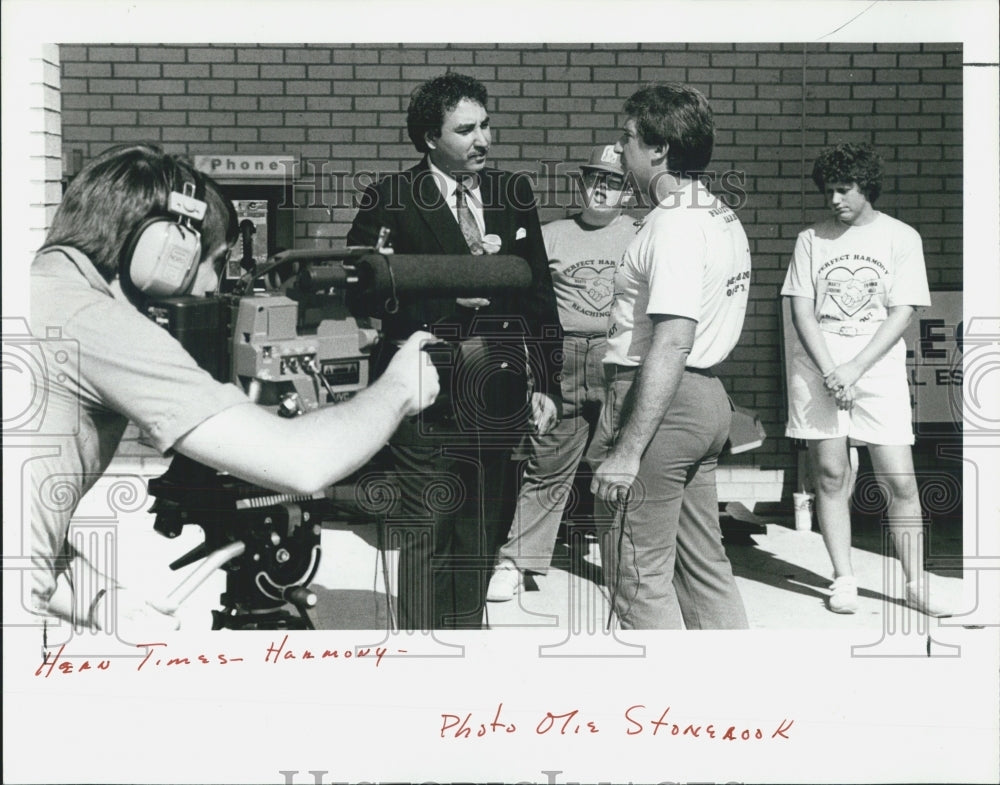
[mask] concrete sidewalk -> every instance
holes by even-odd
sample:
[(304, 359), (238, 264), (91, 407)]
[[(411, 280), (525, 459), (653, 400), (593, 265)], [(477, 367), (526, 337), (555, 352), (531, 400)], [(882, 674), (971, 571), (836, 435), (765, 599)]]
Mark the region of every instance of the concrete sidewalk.
[[(781, 520), (766, 524), (762, 533), (726, 539), (726, 547), (749, 618), (751, 629), (767, 630), (884, 628), (889, 614), (925, 617), (910, 611), (898, 598), (904, 596), (898, 560), (886, 557), (881, 528), (860, 523), (855, 527), (852, 560), (860, 585), (858, 613), (847, 615), (831, 613), (825, 605), (832, 573), (829, 559), (819, 531), (797, 531)], [(397, 551), (380, 551), (376, 524), (328, 521), (323, 524), (321, 564), (311, 587), (319, 600), (312, 613), (317, 628), (335, 630), (391, 628), (390, 598), (394, 591)], [(527, 575), (524, 589), (511, 601), (487, 603), (485, 622), (491, 628), (557, 627), (570, 630), (603, 629), (608, 619), (608, 604), (602, 584), (599, 551), (592, 537), (573, 536), (582, 543), (572, 551), (562, 540), (557, 545), (548, 575)], [(187, 525), (177, 539), (167, 539), (153, 531), (153, 517), (141, 501), (119, 517), (114, 527), (119, 580), (157, 598), (167, 594), (195, 569), (194, 565), (173, 573), (168, 564), (202, 542), (201, 528)], [(217, 569), (183, 604), (178, 613), (184, 629), (210, 629), (212, 610), (219, 607), (219, 596), (225, 589), (225, 574)], [(964, 601), (962, 580), (939, 571), (929, 576), (934, 599), (959, 613)], [(78, 511), (78, 525), (87, 526), (89, 507), (111, 497), (110, 488), (124, 476), (102, 478)], [(930, 554), (948, 553), (949, 526), (932, 524), (934, 542)], [(141, 500), (140, 478), (132, 474), (126, 478)], [(960, 538), (952, 545), (961, 553)]]
[[(849, 615), (831, 613), (825, 606), (832, 568), (821, 536), (818, 531), (802, 532), (776, 524), (768, 524), (766, 534), (751, 535), (745, 543), (726, 544), (752, 630), (882, 628), (885, 613), (910, 612), (901, 601), (903, 579), (896, 560), (862, 548), (853, 548), (852, 559), (859, 582), (859, 611)], [(572, 553), (564, 543), (557, 546), (552, 567), (546, 575), (528, 574), (523, 589), (512, 601), (487, 603), (485, 622), (492, 628), (543, 627), (600, 628), (607, 622), (608, 604), (601, 583), (600, 560), (596, 541), (590, 540), (585, 552)], [(375, 525), (328, 524), (323, 533), (323, 562), (313, 586), (318, 592), (317, 626), (330, 629), (384, 628), (388, 619), (383, 563), (375, 544)], [(962, 580), (931, 574), (932, 591), (937, 600), (957, 610), (962, 604)], [(391, 589), (395, 571), (395, 552), (389, 551), (385, 559)]]

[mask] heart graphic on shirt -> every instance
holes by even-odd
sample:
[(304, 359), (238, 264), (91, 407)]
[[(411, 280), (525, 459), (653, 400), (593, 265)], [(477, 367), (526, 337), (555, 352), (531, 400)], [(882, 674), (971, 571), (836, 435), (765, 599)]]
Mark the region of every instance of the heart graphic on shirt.
[(571, 277), (579, 289), (581, 298), (592, 308), (596, 311), (601, 312), (607, 311), (610, 307), (614, 289), (613, 284), (614, 268), (610, 266), (600, 267), (592, 265), (583, 265), (573, 270)]
[(852, 317), (868, 305), (877, 290), (880, 278), (878, 272), (870, 267), (862, 267), (852, 271), (844, 267), (835, 267), (827, 275), (827, 293), (830, 298), (846, 316)]

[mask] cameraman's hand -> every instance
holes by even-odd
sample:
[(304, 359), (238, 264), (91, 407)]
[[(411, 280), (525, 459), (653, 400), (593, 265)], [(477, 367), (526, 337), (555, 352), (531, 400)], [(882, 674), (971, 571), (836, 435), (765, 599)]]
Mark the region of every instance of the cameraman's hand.
[(428, 332), (418, 331), (413, 334), (402, 344), (381, 377), (400, 386), (407, 394), (406, 415), (414, 415), (433, 403), (439, 391), (439, 382), (438, 373), (430, 358), (422, 349), (427, 343), (439, 343), (440, 340)]

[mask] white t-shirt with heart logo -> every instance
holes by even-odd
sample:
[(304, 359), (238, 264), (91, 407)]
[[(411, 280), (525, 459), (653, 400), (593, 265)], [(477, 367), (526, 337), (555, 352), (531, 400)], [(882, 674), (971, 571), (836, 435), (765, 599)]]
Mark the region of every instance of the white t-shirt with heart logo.
[(575, 334), (602, 335), (606, 333), (614, 290), (614, 272), (625, 250), (638, 231), (632, 218), (621, 214), (604, 227), (590, 227), (577, 216), (554, 221), (543, 226), (542, 232), (547, 252), (560, 321), (564, 331)]
[(815, 301), (814, 313), (821, 326), (834, 329), (850, 325), (869, 335), (886, 318), (888, 307), (903, 305), (919, 307), (931, 304), (920, 235), (911, 226), (883, 213), (878, 213), (873, 221), (863, 226), (851, 226), (831, 218), (815, 224), (799, 234), (791, 263), (781, 291), (781, 295), (807, 297)]

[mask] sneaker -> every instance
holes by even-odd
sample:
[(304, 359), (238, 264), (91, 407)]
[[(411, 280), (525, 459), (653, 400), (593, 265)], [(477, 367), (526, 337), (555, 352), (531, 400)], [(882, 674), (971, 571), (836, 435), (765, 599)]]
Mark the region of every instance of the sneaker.
[(508, 562), (496, 568), (490, 580), (486, 600), (494, 602), (510, 601), (516, 595), (522, 585), (522, 579), (521, 572), (512, 564)]
[(834, 580), (830, 588), (829, 608), (833, 613), (852, 614), (857, 611), (858, 605), (857, 580), (854, 575), (842, 576)]
[[(131, 642), (151, 642), (163, 640), (164, 636), (179, 630), (181, 622), (171, 613), (166, 613), (132, 590), (121, 587), (116, 590), (117, 619), (111, 620), (114, 625), (113, 629), (121, 639)], [(98, 615), (96, 622), (98, 627), (103, 629), (104, 623), (109, 620)]]
[(909, 607), (928, 616), (935, 617), (944, 617), (951, 616), (952, 612), (940, 606), (935, 605), (931, 602), (929, 594), (929, 587), (927, 583), (922, 581), (917, 580), (907, 583), (906, 588), (906, 602)]

